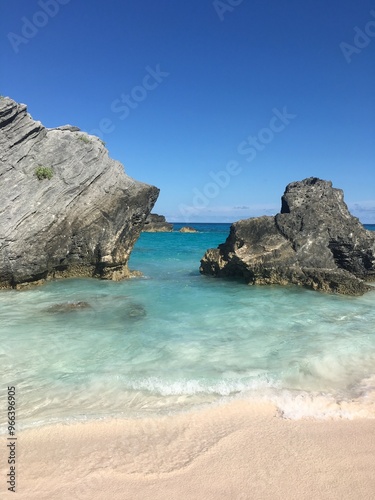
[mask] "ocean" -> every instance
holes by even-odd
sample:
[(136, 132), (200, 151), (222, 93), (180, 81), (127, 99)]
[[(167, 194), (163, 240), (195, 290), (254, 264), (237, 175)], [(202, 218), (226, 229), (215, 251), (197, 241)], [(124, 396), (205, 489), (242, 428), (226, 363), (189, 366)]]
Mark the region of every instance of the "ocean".
[[(0, 432), (6, 433), (6, 393), (8, 385), (16, 388), (18, 429), (58, 422), (68, 422), (107, 418), (135, 418), (176, 413), (240, 398), (273, 402), (278, 415), (285, 418), (375, 418), (375, 289), (362, 297), (350, 297), (320, 293), (293, 286), (247, 286), (240, 282), (199, 275), (199, 262), (206, 250), (226, 240), (230, 224), (188, 224), (199, 229), (200, 233), (142, 233), (130, 259), (130, 268), (142, 271), (143, 277), (120, 282), (77, 279), (55, 281), (28, 291), (0, 291), (0, 357), (1, 363)], [(69, 309), (66, 305), (78, 302), (80, 307)]]

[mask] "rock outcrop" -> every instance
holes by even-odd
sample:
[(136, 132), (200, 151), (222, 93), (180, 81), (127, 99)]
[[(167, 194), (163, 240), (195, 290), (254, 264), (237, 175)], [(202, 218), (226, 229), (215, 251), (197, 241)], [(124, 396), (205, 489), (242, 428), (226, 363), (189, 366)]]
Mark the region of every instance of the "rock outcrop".
[(174, 228), (172, 223), (167, 223), (164, 216), (152, 213), (147, 218), (144, 225), (143, 230), (145, 232), (172, 232)]
[(138, 182), (127, 176), (121, 164), (108, 157), (108, 152), (99, 138), (87, 134), (69, 125), (48, 130), (39, 122), (33, 120), (27, 112), (27, 107), (8, 98), (0, 97), (0, 288), (18, 288), (23, 284), (39, 282), (55, 277), (90, 276), (116, 280), (129, 276), (128, 263), (129, 255), (158, 196), (159, 190), (155, 187)]
[(180, 227), (179, 232), (184, 233), (195, 233), (199, 232), (198, 230), (190, 226), (185, 226), (181, 228)]
[(358, 220), (350, 214), (343, 198), (342, 190), (333, 188), (331, 182), (312, 177), (299, 182), (294, 182), (288, 185), (282, 198), (281, 212), (275, 216), (266, 216), (239, 221), (233, 224), (226, 242), (215, 249), (209, 249), (201, 261), (200, 273), (209, 275), (242, 277), (250, 284), (291, 284), (302, 285), (313, 289), (359, 296), (371, 288), (365, 282), (375, 280), (375, 235), (370, 231), (366, 230)]

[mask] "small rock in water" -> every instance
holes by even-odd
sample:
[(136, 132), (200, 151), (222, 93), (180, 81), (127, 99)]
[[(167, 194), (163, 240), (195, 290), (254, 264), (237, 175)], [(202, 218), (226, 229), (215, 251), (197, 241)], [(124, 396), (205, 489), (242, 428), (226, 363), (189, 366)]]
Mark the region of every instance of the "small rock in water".
[(184, 233), (195, 233), (199, 232), (198, 230), (190, 226), (185, 226), (180, 229), (179, 228), (179, 232)]
[(64, 313), (78, 310), (87, 309), (91, 309), (91, 308), (90, 304), (84, 301), (79, 301), (77, 302), (70, 302), (57, 304), (53, 305), (48, 308), (47, 309), (48, 312), (53, 313)]
[(173, 232), (173, 224), (167, 222), (165, 217), (154, 213), (150, 213), (146, 219), (143, 228), (143, 232)]

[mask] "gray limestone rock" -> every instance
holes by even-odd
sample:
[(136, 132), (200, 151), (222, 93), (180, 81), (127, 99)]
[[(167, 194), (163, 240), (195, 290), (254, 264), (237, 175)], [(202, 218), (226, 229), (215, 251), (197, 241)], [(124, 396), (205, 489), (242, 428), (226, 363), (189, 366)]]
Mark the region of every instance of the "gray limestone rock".
[(108, 152), (99, 138), (89, 135), (70, 125), (48, 130), (39, 122), (33, 120), (27, 112), (27, 107), (8, 98), (0, 97), (0, 288), (18, 288), (24, 284), (42, 282), (48, 278), (77, 276), (98, 277), (117, 280), (130, 275), (127, 265), (130, 253), (159, 194), (159, 190), (155, 187), (138, 182), (126, 175), (121, 164), (109, 158)]
[(244, 278), (250, 284), (293, 284), (302, 285), (313, 289), (359, 296), (371, 288), (364, 282), (375, 280), (375, 234), (365, 229), (358, 219), (351, 215), (344, 201), (342, 190), (333, 188), (331, 182), (312, 177), (299, 182), (294, 182), (288, 185), (282, 198), (281, 212), (274, 217), (266, 216), (239, 221), (233, 224), (226, 242), (215, 249), (209, 249), (201, 261), (200, 273), (217, 276), (236, 276)]

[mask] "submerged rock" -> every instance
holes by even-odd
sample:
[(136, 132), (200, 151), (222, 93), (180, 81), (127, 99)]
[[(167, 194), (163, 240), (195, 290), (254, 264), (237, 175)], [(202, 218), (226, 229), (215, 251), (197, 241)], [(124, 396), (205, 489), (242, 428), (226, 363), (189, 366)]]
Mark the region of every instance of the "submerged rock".
[(136, 320), (143, 318), (147, 315), (147, 312), (145, 308), (142, 304), (136, 303), (130, 303), (125, 309), (125, 313), (127, 318), (129, 319)]
[(46, 309), (47, 312), (52, 313), (65, 313), (74, 311), (87, 309), (91, 309), (91, 308), (90, 304), (84, 301), (80, 301), (76, 302), (69, 302), (57, 304), (51, 306)]
[(164, 216), (152, 213), (153, 214), (149, 214), (145, 222), (143, 229), (144, 232), (173, 232), (173, 224), (167, 222)]
[(121, 164), (109, 158), (108, 153), (101, 139), (89, 135), (70, 125), (49, 129), (31, 118), (24, 104), (19, 104), (8, 98), (0, 97), (0, 288), (17, 288), (29, 283), (42, 283), (45, 279), (63, 277), (97, 277), (116, 280), (129, 276), (128, 261), (131, 251), (158, 196), (159, 190), (155, 187), (138, 182), (126, 175)]
[(287, 186), (282, 199), (281, 212), (275, 216), (266, 216), (239, 221), (233, 224), (226, 242), (215, 249), (209, 249), (201, 261), (200, 272), (206, 275), (243, 277), (250, 284), (291, 284), (302, 285), (313, 289), (352, 295), (360, 295), (372, 288), (365, 281), (375, 281), (375, 236), (364, 228), (357, 218), (351, 215), (343, 199), (343, 191), (332, 187), (332, 182), (311, 177), (300, 182), (293, 182)]

